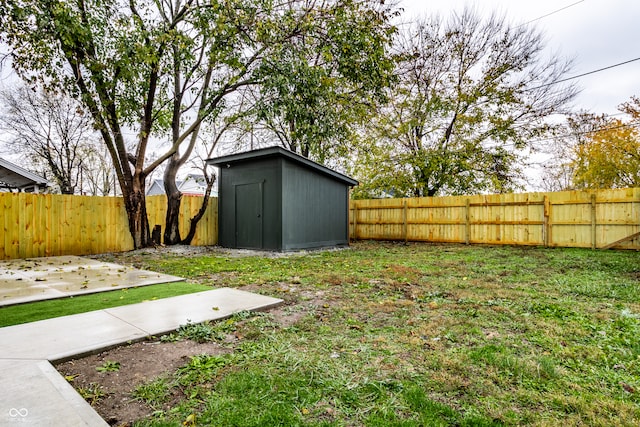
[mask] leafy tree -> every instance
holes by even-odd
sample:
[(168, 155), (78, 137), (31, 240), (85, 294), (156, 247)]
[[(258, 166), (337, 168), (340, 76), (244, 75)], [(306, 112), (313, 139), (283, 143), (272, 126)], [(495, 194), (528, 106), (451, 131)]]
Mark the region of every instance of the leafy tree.
[(574, 146), (575, 156), (572, 164), (574, 172), (574, 184), (576, 188), (619, 188), (640, 186), (640, 132), (638, 128), (638, 121), (640, 117), (640, 98), (632, 97), (632, 100), (621, 105), (620, 110), (631, 117), (630, 121), (593, 116), (593, 120), (598, 124), (599, 128), (587, 134)]
[[(365, 157), (357, 164), (356, 175), (364, 184), (359, 192), (373, 194), (378, 189), (395, 195), (432, 196), (439, 194), (457, 194), (487, 191), (505, 192), (515, 189), (521, 173), (518, 167), (518, 150), (527, 147), (528, 141), (539, 138), (551, 129), (548, 117), (561, 111), (577, 93), (571, 85), (556, 84), (569, 69), (569, 63), (555, 56), (543, 58), (543, 36), (528, 25), (513, 26), (494, 14), (485, 20), (469, 8), (447, 20), (437, 17), (419, 20), (399, 35), (396, 45), (401, 59), (396, 72), (400, 82), (389, 93), (390, 102), (370, 125), (372, 129), (364, 146)], [(382, 152), (382, 157), (370, 156), (372, 151)]]
[[(232, 96), (243, 88), (279, 78), (269, 72), (283, 57), (281, 53), (306, 40), (304, 35), (332, 34), (320, 31), (334, 12), (375, 4), (374, 0), (285, 0), (279, 3), (268, 0), (195, 0), (159, 1), (138, 0), (107, 2), (99, 0), (5, 0), (0, 3), (0, 40), (11, 46), (12, 65), (24, 79), (73, 93), (89, 111), (110, 155), (124, 199), (129, 221), (129, 228), (136, 248), (148, 245), (150, 240), (144, 193), (146, 178), (160, 165), (168, 160), (165, 176), (166, 190), (169, 201), (165, 231), (165, 243), (181, 242), (177, 226), (181, 194), (175, 186), (175, 174), (191, 155), (203, 125), (216, 119)], [(164, 142), (162, 153), (147, 161), (149, 146), (159, 141)]]
[[(72, 194), (85, 191), (84, 182), (92, 183), (99, 179), (100, 171), (105, 169), (105, 158), (97, 154), (99, 142), (91, 118), (74, 99), (56, 93), (33, 91), (24, 86), (11, 90), (5, 90), (0, 95), (4, 108), (0, 121), (0, 127), (10, 135), (8, 147), (13, 154), (23, 154), (23, 161), (42, 174), (51, 178), (57, 184), (62, 194)], [(90, 194), (107, 194), (111, 188), (103, 186), (87, 185)]]
[(393, 79), (394, 60), (388, 50), (397, 29), (387, 22), (399, 13), (381, 2), (375, 7), (365, 2), (348, 2), (332, 4), (326, 1), (309, 19), (323, 19), (323, 24), (310, 29), (295, 40), (291, 45), (276, 52), (273, 60), (262, 70), (265, 76), (264, 84), (250, 94), (255, 103), (253, 110), (258, 121), (276, 137), (283, 147), (323, 163), (329, 160), (344, 157), (348, 151), (347, 141), (351, 140), (354, 126), (362, 121), (385, 96), (385, 88), (389, 87)]
[(569, 115), (565, 123), (555, 128), (553, 134), (548, 138), (543, 139), (538, 143), (540, 152), (549, 156), (542, 164), (541, 188), (545, 191), (562, 191), (575, 189), (576, 147), (587, 142), (590, 135), (599, 130), (608, 127), (608, 121), (605, 115), (596, 115), (587, 111), (583, 111), (578, 113)]

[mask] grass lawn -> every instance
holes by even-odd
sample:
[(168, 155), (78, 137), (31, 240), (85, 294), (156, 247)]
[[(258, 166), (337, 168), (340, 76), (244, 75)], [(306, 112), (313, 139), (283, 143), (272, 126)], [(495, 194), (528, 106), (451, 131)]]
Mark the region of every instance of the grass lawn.
[[(217, 324), (189, 325), (164, 339), (192, 338), (218, 340), (230, 350), (228, 354), (196, 356), (171, 375), (150, 380), (134, 392), (135, 397), (158, 409), (151, 419), (138, 422), (139, 426), (209, 425), (214, 426), (449, 426), (536, 425), (640, 426), (640, 256), (639, 252), (362, 242), (348, 250), (273, 257), (235, 257), (219, 255), (150, 257), (122, 254), (111, 260), (188, 278), (189, 283), (152, 286), (58, 300), (0, 308), (0, 323), (7, 325), (224, 286), (239, 287), (284, 299), (288, 304), (276, 313), (242, 313)], [(159, 409), (171, 388), (180, 390), (185, 399), (168, 411)], [(229, 343), (227, 334), (234, 334), (238, 340)]]
[(138, 425), (179, 426), (196, 419), (197, 425), (232, 426), (308, 425), (313, 426), (388, 426), (591, 425), (640, 426), (640, 253), (584, 250), (384, 243), (356, 243), (351, 250), (315, 253), (272, 258), (208, 256), (138, 260), (142, 267), (188, 278), (196, 282), (235, 287), (251, 284), (254, 291), (286, 299), (285, 313), (295, 320), (284, 325), (269, 313), (239, 316), (215, 325), (192, 325), (195, 335), (217, 339), (232, 331), (239, 338), (229, 354), (196, 357), (170, 377), (157, 378), (137, 390), (136, 397), (157, 406), (168, 389), (177, 387), (184, 392), (184, 401), (169, 411), (157, 411), (153, 418)]
[(172, 283), (145, 286), (71, 297), (10, 306), (0, 307), (0, 327), (8, 326), (79, 313), (137, 303), (146, 301), (208, 290), (212, 287), (194, 283), (176, 282)]

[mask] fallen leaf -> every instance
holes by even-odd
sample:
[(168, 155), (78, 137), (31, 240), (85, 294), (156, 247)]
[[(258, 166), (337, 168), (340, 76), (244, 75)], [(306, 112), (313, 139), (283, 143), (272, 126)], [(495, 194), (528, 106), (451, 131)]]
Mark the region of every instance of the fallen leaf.
[(195, 414), (190, 414), (183, 423), (184, 426), (195, 426), (196, 417)]
[(635, 388), (631, 386), (630, 385), (623, 382), (618, 383), (620, 384), (625, 391), (632, 394), (636, 392)]

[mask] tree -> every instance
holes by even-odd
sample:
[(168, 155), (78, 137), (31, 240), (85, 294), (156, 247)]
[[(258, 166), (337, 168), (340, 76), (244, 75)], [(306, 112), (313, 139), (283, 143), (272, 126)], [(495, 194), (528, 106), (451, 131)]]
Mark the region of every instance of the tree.
[(206, 183), (205, 196), (199, 209), (196, 213), (190, 220), (189, 230), (181, 243), (190, 244), (195, 236), (197, 224), (206, 212), (210, 198), (211, 192), (217, 178), (215, 174), (211, 173), (211, 170), (206, 161), (214, 156), (214, 153), (219, 146), (222, 138), (233, 125), (235, 125), (236, 119), (223, 120), (222, 125), (213, 124), (205, 134), (210, 137), (205, 139), (199, 145), (195, 147), (195, 158), (190, 161), (194, 168), (200, 170)]
[[(204, 123), (215, 121), (230, 97), (242, 88), (263, 83), (277, 77), (266, 72), (294, 42), (304, 42), (304, 34), (312, 34), (323, 26), (331, 11), (375, 4), (374, 0), (285, 0), (279, 3), (268, 0), (215, 0), (203, 2), (198, 0), (154, 1), (139, 0), (108, 2), (96, 0), (61, 1), (45, 0), (17, 0), (0, 3), (1, 40), (10, 46), (13, 66), (26, 81), (37, 81), (75, 94), (91, 114), (111, 158), (124, 199), (135, 248), (150, 244), (144, 192), (146, 177), (168, 159), (165, 177), (168, 204), (164, 243), (181, 242), (177, 224), (181, 195), (175, 185), (175, 176), (179, 168), (187, 162)], [(160, 140), (165, 141), (163, 153), (147, 162), (148, 146)], [(129, 129), (134, 129), (135, 137), (128, 140), (125, 136)]]
[[(49, 177), (56, 183), (62, 194), (72, 194), (83, 191), (83, 179), (93, 181), (98, 170), (104, 169), (105, 161), (103, 157), (95, 155), (97, 148), (97, 136), (93, 126), (93, 120), (74, 99), (56, 93), (33, 91), (24, 86), (11, 90), (5, 90), (0, 95), (5, 108), (0, 121), (0, 128), (6, 131), (11, 136), (8, 145), (12, 152), (22, 154), (24, 161), (30, 164), (32, 168)], [(94, 187), (96, 194), (100, 190)]]
[(511, 26), (504, 19), (494, 15), (484, 20), (469, 8), (445, 21), (439, 17), (420, 20), (401, 33), (396, 43), (400, 58), (397, 72), (399, 82), (390, 93), (390, 104), (381, 109), (373, 123), (364, 148), (368, 156), (371, 152), (370, 145), (377, 145), (384, 156), (374, 158), (362, 168), (366, 175), (355, 173), (364, 182), (361, 191), (378, 188), (397, 195), (432, 196), (439, 194), (459, 194), (486, 191), (506, 192), (515, 189), (520, 176), (518, 150), (525, 148), (530, 140), (538, 139), (551, 128), (547, 119), (552, 115), (560, 112), (576, 94), (574, 86), (557, 84), (569, 68), (569, 63), (555, 56), (543, 58), (543, 36), (529, 25)]
[(640, 132), (638, 128), (638, 121), (640, 117), (640, 98), (632, 97), (631, 101), (621, 105), (619, 110), (631, 116), (630, 121), (593, 116), (593, 120), (599, 127), (593, 131), (588, 133), (574, 146), (573, 181), (576, 188), (619, 188), (640, 186)]
[(354, 127), (364, 119), (386, 95), (385, 90), (393, 82), (394, 59), (388, 51), (396, 28), (387, 23), (390, 18), (397, 15), (397, 11), (381, 2), (374, 8), (366, 3), (350, 2), (325, 5), (317, 12), (326, 17), (323, 24), (296, 38), (290, 46), (277, 52), (273, 60), (263, 70), (266, 81), (251, 94), (255, 102), (254, 111), (257, 120), (277, 138), (283, 147), (321, 162), (346, 156)]
[(94, 146), (92, 149), (87, 151), (83, 160), (83, 164), (88, 173), (81, 176), (81, 185), (83, 193), (96, 196), (116, 195), (116, 179), (109, 161), (109, 154), (107, 150), (104, 146)]
[(542, 164), (541, 186), (544, 191), (562, 191), (575, 189), (576, 147), (586, 142), (591, 134), (608, 126), (606, 115), (596, 115), (586, 111), (582, 111), (577, 113), (569, 115), (565, 123), (555, 128), (553, 134), (548, 138), (543, 139), (538, 143), (540, 152), (549, 156)]
[[(296, 152), (298, 145), (308, 157), (312, 139), (317, 147), (330, 136), (325, 132), (317, 132), (319, 128), (336, 130), (338, 126), (337, 114), (327, 118), (328, 111), (354, 111), (357, 99), (379, 93), (386, 83), (390, 61), (385, 54), (393, 28), (386, 23), (390, 15), (385, 8), (375, 9), (376, 2), (351, 0), (325, 1), (315, 2), (284, 2), (283, 17), (279, 23), (268, 16), (255, 18), (240, 23), (239, 34), (250, 34), (258, 25), (257, 39), (264, 37), (262, 46), (251, 60), (256, 62), (255, 70), (245, 69), (240, 70), (247, 82), (232, 89), (237, 93), (240, 88), (254, 96), (249, 103), (242, 99), (230, 109), (228, 104), (234, 102), (227, 97), (223, 99), (225, 109), (234, 111), (224, 116), (224, 123), (210, 138), (216, 142), (232, 123), (257, 113), (257, 117), (270, 124), (278, 120), (285, 110), (299, 113), (289, 122), (288, 135), (295, 135), (288, 147)], [(169, 198), (164, 243), (187, 243), (191, 238), (180, 240), (178, 222), (180, 194), (175, 183), (178, 169), (187, 162), (193, 152), (198, 136), (196, 129), (182, 154), (177, 151), (170, 157), (164, 176), (165, 190)], [(174, 82), (179, 82), (184, 70), (193, 66), (181, 59), (170, 66)], [(313, 99), (299, 97), (300, 92), (319, 86), (323, 88), (315, 92)], [(193, 235), (200, 215), (192, 218), (189, 236)], [(186, 96), (174, 86), (174, 102)], [(223, 114), (219, 110), (212, 114), (210, 124)], [(350, 99), (349, 105), (340, 107), (338, 100), (346, 101)], [(190, 87), (186, 78), (182, 88)], [(345, 121), (349, 113), (339, 115)], [(317, 108), (320, 103), (324, 109)], [(207, 208), (203, 205), (201, 213)], [(315, 79), (309, 80), (311, 74)]]

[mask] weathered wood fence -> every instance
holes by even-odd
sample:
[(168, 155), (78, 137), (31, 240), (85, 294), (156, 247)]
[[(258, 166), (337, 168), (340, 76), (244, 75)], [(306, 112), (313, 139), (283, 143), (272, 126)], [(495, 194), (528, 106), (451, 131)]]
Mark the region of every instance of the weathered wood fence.
[(396, 199), (351, 200), (350, 233), (352, 239), (366, 239), (491, 244), (532, 245), (554, 247), (566, 247), (640, 249), (640, 188), (613, 190), (466, 196)]
[[(133, 249), (133, 243), (128, 228), (127, 218), (123, 199), (118, 197), (103, 197), (13, 193), (0, 193), (0, 259), (7, 259), (63, 255), (83, 255), (107, 252), (124, 251)], [(199, 223), (197, 232), (193, 241), (193, 245), (211, 245), (217, 243), (217, 200), (211, 199), (205, 215)], [(146, 201), (150, 228), (159, 223), (164, 228), (166, 209), (166, 196), (149, 196)], [(184, 236), (188, 230), (189, 220), (197, 211), (201, 205), (202, 198), (183, 196), (180, 217), (180, 229)]]

